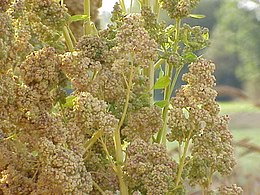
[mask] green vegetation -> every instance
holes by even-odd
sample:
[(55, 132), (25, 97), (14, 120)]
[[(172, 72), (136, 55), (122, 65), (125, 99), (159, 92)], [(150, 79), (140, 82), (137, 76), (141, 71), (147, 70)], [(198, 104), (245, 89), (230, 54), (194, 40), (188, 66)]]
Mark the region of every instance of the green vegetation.
[(244, 101), (233, 101), (231, 102), (219, 102), (219, 104), (221, 108), (221, 114), (229, 114), (242, 112), (246, 112), (250, 113), (255, 112), (260, 113), (260, 108), (255, 106), (250, 102)]

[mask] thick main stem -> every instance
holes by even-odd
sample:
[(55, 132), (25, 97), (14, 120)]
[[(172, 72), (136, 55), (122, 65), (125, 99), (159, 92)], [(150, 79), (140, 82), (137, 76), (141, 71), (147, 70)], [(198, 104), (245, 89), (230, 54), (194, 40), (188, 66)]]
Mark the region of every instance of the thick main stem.
[(135, 71), (133, 63), (133, 60), (131, 60), (131, 67), (128, 84), (127, 87), (126, 98), (123, 113), (122, 115), (119, 123), (116, 130), (115, 129), (114, 137), (115, 147), (117, 166), (117, 174), (119, 181), (120, 187), (120, 191), (122, 195), (128, 195), (128, 188), (123, 178), (122, 166), (124, 159), (121, 142), (120, 130), (123, 124), (127, 113), (129, 102), (131, 89), (133, 84), (134, 71)]
[[(166, 87), (165, 90), (164, 96), (164, 100), (168, 102), (166, 106), (163, 109), (162, 115), (163, 119), (163, 127), (159, 130), (156, 141), (157, 143), (161, 143), (165, 145), (166, 143), (167, 124), (168, 115), (169, 103), (171, 96), (181, 69), (179, 67), (176, 71), (174, 78), (171, 84)], [(179, 36), (181, 20), (180, 19), (176, 19), (176, 25), (174, 50), (175, 53), (178, 53), (179, 40)], [(166, 62), (166, 75), (170, 78), (172, 78), (173, 70), (173, 65), (167, 64)], [(180, 66), (179, 63), (178, 66)]]

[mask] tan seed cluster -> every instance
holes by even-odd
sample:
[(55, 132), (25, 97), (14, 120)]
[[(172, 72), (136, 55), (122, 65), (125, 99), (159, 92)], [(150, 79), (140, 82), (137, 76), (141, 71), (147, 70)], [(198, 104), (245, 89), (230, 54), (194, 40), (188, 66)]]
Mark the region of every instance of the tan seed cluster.
[(127, 140), (132, 141), (139, 138), (147, 142), (151, 139), (151, 136), (157, 132), (161, 127), (162, 126), (162, 122), (160, 117), (161, 111), (155, 107), (144, 107), (139, 110), (130, 114), (128, 117), (127, 126), (123, 129), (122, 130), (122, 134), (127, 137)]
[[(167, 153), (165, 147), (159, 144), (154, 144), (148, 143), (141, 139), (135, 139), (127, 148), (127, 157), (124, 168), (126, 180), (131, 190), (132, 189), (139, 190), (143, 194), (148, 194), (150, 195), (155, 194), (162, 195), (166, 193), (170, 188), (173, 183), (175, 177), (176, 167), (175, 163)], [(156, 186), (157, 182), (160, 187)]]
[(133, 14), (126, 16), (124, 19), (124, 23), (118, 30), (117, 36), (116, 37), (118, 45), (115, 49), (119, 56), (121, 56), (126, 59), (133, 58), (135, 66), (148, 67), (149, 63), (157, 58), (157, 46), (156, 42), (152, 39), (150, 37), (148, 33), (144, 28), (143, 25), (143, 21), (141, 20), (141, 16), (137, 14)]

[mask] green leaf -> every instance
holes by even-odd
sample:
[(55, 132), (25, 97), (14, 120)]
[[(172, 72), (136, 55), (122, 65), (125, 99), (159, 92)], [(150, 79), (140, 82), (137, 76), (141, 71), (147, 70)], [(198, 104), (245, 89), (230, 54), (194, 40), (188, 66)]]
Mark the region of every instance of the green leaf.
[(205, 15), (195, 14), (189, 14), (189, 17), (197, 19), (201, 19), (207, 17)]
[(37, 157), (38, 156), (38, 152), (37, 151), (33, 151), (31, 152), (32, 156)]
[(190, 63), (195, 61), (197, 58), (197, 57), (194, 53), (190, 52), (186, 52), (188, 53), (184, 53), (184, 55), (182, 56), (186, 63)]
[(159, 75), (159, 79), (163, 77), (164, 76), (164, 72), (161, 66), (160, 68)]
[(201, 36), (203, 36), (204, 40), (208, 40), (209, 38), (209, 33), (205, 33)]
[(69, 108), (73, 107), (73, 101), (75, 100), (76, 96), (70, 96), (66, 97), (66, 103), (62, 106), (65, 108)]
[(160, 100), (162, 101), (158, 101), (153, 104), (157, 106), (159, 106), (157, 107), (164, 108), (168, 103), (168, 101), (166, 100)]
[(153, 88), (156, 89), (162, 89), (166, 87), (170, 84), (171, 80), (168, 76), (164, 76), (160, 78), (155, 82), (155, 83)]
[(71, 15), (69, 21), (72, 22), (80, 21), (88, 19), (88, 16), (86, 15), (73, 15), (72, 17)]

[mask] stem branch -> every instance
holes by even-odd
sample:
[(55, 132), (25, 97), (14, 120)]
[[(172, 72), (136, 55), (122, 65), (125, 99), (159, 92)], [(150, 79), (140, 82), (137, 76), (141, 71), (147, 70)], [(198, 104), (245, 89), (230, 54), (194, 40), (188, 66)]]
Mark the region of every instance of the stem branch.
[(91, 34), (91, 30), (92, 26), (91, 28), (90, 12), (90, 0), (84, 0), (84, 15), (88, 16), (87, 17), (86, 21), (84, 21), (84, 26), (83, 24), (84, 30), (84, 35), (86, 35)]

